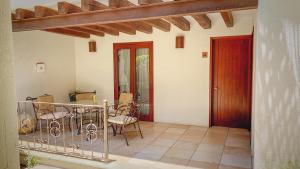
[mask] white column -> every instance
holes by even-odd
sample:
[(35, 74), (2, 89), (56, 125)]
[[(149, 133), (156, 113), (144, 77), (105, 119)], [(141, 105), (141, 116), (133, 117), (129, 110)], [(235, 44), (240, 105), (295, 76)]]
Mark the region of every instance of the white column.
[(14, 60), (12, 48), (12, 38), (11, 17), (10, 0), (1, 0), (0, 3), (0, 168), (9, 169), (15, 169), (19, 168), (19, 152), (17, 146), (18, 141), (17, 126), (18, 122), (17, 117), (16, 107), (15, 84)]

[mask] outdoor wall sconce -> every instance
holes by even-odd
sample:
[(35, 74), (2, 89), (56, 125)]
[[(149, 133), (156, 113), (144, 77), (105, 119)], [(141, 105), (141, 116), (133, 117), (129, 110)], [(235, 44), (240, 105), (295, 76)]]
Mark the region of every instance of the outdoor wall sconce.
[(177, 36), (176, 39), (176, 48), (184, 48), (184, 36)]
[(96, 52), (96, 41), (90, 41), (89, 44), (89, 52)]
[(202, 52), (202, 58), (207, 58), (208, 56), (208, 52)]

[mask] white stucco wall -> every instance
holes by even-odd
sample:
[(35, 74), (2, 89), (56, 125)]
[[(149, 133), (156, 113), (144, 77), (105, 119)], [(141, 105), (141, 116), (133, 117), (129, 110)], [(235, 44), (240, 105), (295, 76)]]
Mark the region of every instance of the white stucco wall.
[(272, 169), (297, 168), (292, 166), (287, 167), (288, 161), (300, 163), (300, 99), (299, 95), (300, 75), (300, 15), (299, 11), (300, 7), (300, 1), (290, 0), (260, 0), (257, 21), (257, 45), (255, 69), (255, 76), (254, 115), (254, 169)]
[[(55, 101), (60, 102), (68, 101), (68, 92), (75, 90), (75, 59), (74, 38), (72, 37), (39, 31), (31, 31), (29, 32), (19, 32), (13, 33), (13, 43), (15, 54), (17, 99), (20, 100), (25, 100), (27, 96), (36, 97), (45, 94), (50, 94), (55, 97)], [(36, 73), (36, 62), (44, 62), (46, 67), (46, 71), (42, 73)]]
[[(172, 26), (171, 32), (164, 32), (155, 29), (153, 33), (149, 35), (138, 32), (136, 36), (122, 34), (117, 37), (106, 35), (103, 37), (93, 37), (92, 39), (97, 41), (97, 53), (88, 53), (88, 40), (81, 39), (77, 38), (75, 43), (76, 57), (76, 88), (82, 90), (97, 90), (100, 99), (105, 98), (113, 102), (114, 87), (113, 74), (113, 43), (128, 42), (153, 41), (154, 45), (154, 120), (157, 122), (165, 122), (197, 125), (208, 126), (209, 122), (209, 66), (210, 62), (209, 58), (201, 58), (202, 51), (210, 52), (210, 37), (252, 34), (253, 28), (253, 19), (255, 11), (243, 11), (234, 14), (235, 20), (235, 26), (232, 28), (227, 28), (219, 14), (210, 14), (209, 16), (212, 20), (212, 28), (207, 30), (202, 29), (193, 19), (189, 18), (191, 25), (191, 30), (187, 32), (183, 32), (176, 27)], [(185, 35), (185, 49), (175, 49), (175, 37), (178, 35)]]

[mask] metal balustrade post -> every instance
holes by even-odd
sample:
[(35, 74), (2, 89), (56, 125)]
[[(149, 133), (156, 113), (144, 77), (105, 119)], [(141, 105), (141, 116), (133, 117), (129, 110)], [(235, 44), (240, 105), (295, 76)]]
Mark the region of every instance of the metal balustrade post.
[(103, 101), (104, 109), (103, 115), (104, 127), (103, 135), (104, 139), (104, 157), (103, 161), (107, 161), (105, 162), (109, 161), (109, 154), (108, 139), (108, 104), (107, 100), (105, 100)]

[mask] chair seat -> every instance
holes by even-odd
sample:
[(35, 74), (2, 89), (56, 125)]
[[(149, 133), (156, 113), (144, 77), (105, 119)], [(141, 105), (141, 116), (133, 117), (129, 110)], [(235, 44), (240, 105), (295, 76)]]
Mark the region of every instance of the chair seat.
[(68, 112), (55, 112), (51, 113), (45, 114), (41, 116), (40, 115), (40, 119), (44, 120), (55, 119), (59, 119), (67, 116)]
[(126, 125), (134, 123), (137, 121), (137, 118), (123, 115), (119, 115), (112, 117), (111, 115), (108, 119), (108, 122), (111, 123), (123, 125), (125, 124)]

